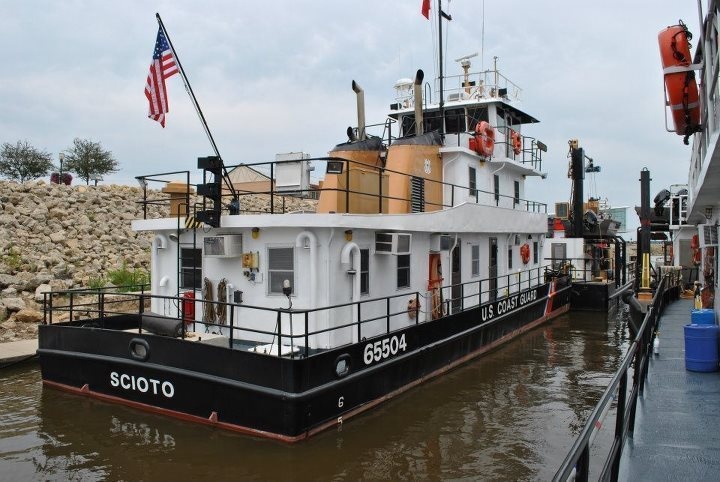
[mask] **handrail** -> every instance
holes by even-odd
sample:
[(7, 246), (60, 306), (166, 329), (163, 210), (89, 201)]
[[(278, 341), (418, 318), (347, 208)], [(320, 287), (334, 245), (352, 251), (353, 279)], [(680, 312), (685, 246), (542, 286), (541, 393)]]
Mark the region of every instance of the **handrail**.
[[(397, 316), (406, 315), (413, 309), (396, 303), (391, 309), (391, 301), (400, 298), (414, 297), (418, 306), (415, 323), (431, 322), (430, 312), (421, 308), (430, 305), (426, 294), (415, 291), (370, 299), (343, 303), (317, 308), (275, 308), (199, 299), (193, 301), (199, 303), (209, 303), (216, 307), (225, 306), (231, 321), (239, 320), (240, 316), (234, 313), (235, 309), (277, 313), (278, 323), (270, 330), (257, 327), (228, 325), (225, 321), (215, 322), (184, 319), (182, 310), (178, 309), (177, 316), (159, 315), (169, 319), (183, 320), (182, 338), (185, 337), (185, 323), (194, 322), (219, 329), (230, 328), (230, 347), (234, 338), (235, 330), (269, 336), (290, 339), (292, 344), (296, 339), (356, 327), (358, 340), (362, 339), (364, 325), (386, 319), (386, 334), (399, 328), (391, 329), (390, 320)], [(114, 316), (124, 315), (143, 315), (145, 303), (151, 299), (170, 302), (175, 306), (182, 306), (186, 299), (180, 296), (149, 295), (143, 290), (139, 293), (119, 293), (101, 288), (97, 289), (78, 289), (44, 293), (44, 315), (43, 324), (52, 324), (58, 322), (52, 318), (54, 313), (68, 313), (71, 322), (82, 312), (89, 321), (99, 321), (101, 327)], [(538, 266), (531, 269), (497, 277), (494, 284), (490, 278), (439, 287), (442, 293), (449, 293), (445, 300), (447, 310), (455, 312), (474, 308), (486, 302), (504, 298), (545, 283), (549, 272), (546, 266)], [(341, 310), (346, 308), (357, 308), (355, 320), (351, 314), (346, 321), (340, 320), (340, 325), (308, 331), (307, 322), (309, 314)], [(293, 316), (305, 318), (306, 330), (296, 334), (283, 332), (282, 323), (289, 321), (292, 330)], [(374, 313), (371, 309), (364, 319), (361, 315), (361, 307), (376, 304)], [(52, 300), (59, 295), (69, 296), (69, 302), (63, 305), (57, 300)], [(131, 311), (121, 304), (134, 301), (138, 308)], [(137, 322), (141, 331), (142, 320), (139, 316)], [(384, 310), (377, 310), (380, 303), (384, 303)], [(309, 355), (307, 341), (305, 347), (305, 356)], [(91, 299), (79, 299), (83, 295)], [(422, 297), (423, 303), (418, 303)]]
[[(619, 468), (623, 445), (628, 433), (633, 434), (634, 428), (637, 400), (643, 392), (648, 371), (651, 348), (656, 332), (657, 322), (667, 302), (669, 290), (670, 275), (662, 279), (640, 328), (618, 370), (612, 379), (560, 467), (554, 476), (553, 481), (566, 481), (574, 476), (574, 480), (587, 481), (589, 476), (591, 439), (596, 429), (596, 425), (604, 413), (607, 406), (617, 399), (617, 408), (615, 418), (615, 433), (611, 449), (602, 469), (601, 480), (618, 480)], [(628, 372), (633, 366), (632, 385), (628, 398), (627, 388)]]
[[(381, 200), (395, 200), (412, 202), (412, 198), (392, 196), (382, 191), (382, 182), (379, 193), (371, 193), (351, 189), (348, 179), (351, 167), (375, 171), (380, 175), (391, 173), (406, 177), (413, 177), (411, 174), (341, 157), (328, 156), (302, 160), (307, 162), (314, 161), (326, 162), (331, 161), (342, 162), (346, 184), (345, 188), (332, 188), (311, 186), (307, 189), (294, 189), (290, 191), (278, 191), (272, 182), (277, 165), (299, 162), (296, 160), (290, 160), (240, 164), (235, 166), (228, 166), (228, 170), (240, 166), (251, 168), (261, 173), (265, 170), (260, 167), (270, 166), (269, 190), (247, 190), (235, 188), (237, 197), (256, 195), (269, 196), (269, 207), (271, 215), (279, 211), (275, 207), (277, 197), (282, 199), (282, 208), (279, 212), (287, 213), (285, 198), (314, 198), (322, 191), (344, 192), (346, 199), (346, 209), (349, 213), (348, 195), (355, 194), (371, 197), (377, 197)], [(436, 202), (425, 200), (424, 205), (432, 209), (449, 208), (461, 203), (455, 203), (456, 196), (465, 193), (468, 198), (474, 198), (475, 203), (505, 207), (513, 209), (523, 209), (529, 212), (547, 213), (547, 204), (539, 202), (480, 189), (432, 179), (423, 178), (424, 182), (438, 187), (444, 192), (449, 192), (446, 199)], [(171, 198), (148, 198), (148, 182), (171, 182), (156, 178), (159, 174), (150, 176), (137, 176), (138, 181), (144, 185), (142, 200), (137, 202), (143, 206), (144, 219), (148, 217), (147, 206), (159, 204), (170, 204)], [(191, 189), (194, 185), (187, 179), (186, 204), (190, 204)], [(242, 212), (246, 214), (259, 213), (267, 213), (267, 210), (243, 208)], [(221, 198), (229, 198), (232, 194), (221, 192)], [(378, 206), (378, 213), (383, 213), (381, 201)], [(481, 195), (487, 199), (487, 203), (480, 203)], [(500, 199), (508, 201), (501, 204)], [(222, 203), (226, 210), (226, 203)]]

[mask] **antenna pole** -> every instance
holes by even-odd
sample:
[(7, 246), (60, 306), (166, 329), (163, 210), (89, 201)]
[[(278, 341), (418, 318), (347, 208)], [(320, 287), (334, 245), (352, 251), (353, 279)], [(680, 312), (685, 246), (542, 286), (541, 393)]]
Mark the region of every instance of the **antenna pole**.
[(445, 131), (444, 120), (444, 106), (443, 63), (443, 53), (442, 30), (442, 18), (443, 16), (441, 4), (442, 0), (438, 0), (438, 25), (439, 47), (439, 104), (440, 126), (440, 135), (444, 136)]
[(178, 56), (175, 50), (169, 35), (158, 12), (155, 14), (160, 27), (168, 41), (169, 45), (179, 69), (185, 88), (191, 100), (216, 156), (220, 158), (223, 172), (223, 178), (233, 197), (233, 199), (237, 198), (237, 195), (231, 182), (230, 183), (229, 175), (218, 149), (209, 127), (194, 93)]

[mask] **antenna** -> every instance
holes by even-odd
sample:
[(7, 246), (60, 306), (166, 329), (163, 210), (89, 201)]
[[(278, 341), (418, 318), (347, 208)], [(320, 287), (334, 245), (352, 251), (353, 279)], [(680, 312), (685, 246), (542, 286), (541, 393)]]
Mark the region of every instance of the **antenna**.
[(479, 54), (480, 53), (476, 52), (475, 53), (467, 55), (457, 59), (455, 59), (455, 62), (461, 62), (461, 66), (464, 60), (465, 61), (471, 58), (478, 56)]
[(462, 68), (464, 72), (464, 79), (463, 86), (465, 89), (467, 94), (470, 94), (469, 69), (471, 65), (469, 59), (478, 56), (478, 52), (464, 56), (455, 60), (455, 62), (460, 62)]

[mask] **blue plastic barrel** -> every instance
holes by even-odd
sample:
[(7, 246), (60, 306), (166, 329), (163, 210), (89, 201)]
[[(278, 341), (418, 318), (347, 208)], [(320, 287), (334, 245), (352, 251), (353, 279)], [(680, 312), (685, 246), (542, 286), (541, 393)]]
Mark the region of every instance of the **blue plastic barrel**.
[(713, 309), (695, 309), (691, 311), (691, 324), (704, 325), (715, 325), (715, 314)]
[(686, 369), (690, 371), (701, 372), (712, 372), (718, 370), (718, 327), (714, 325), (699, 324), (689, 324), (684, 326), (685, 350), (685, 361)]

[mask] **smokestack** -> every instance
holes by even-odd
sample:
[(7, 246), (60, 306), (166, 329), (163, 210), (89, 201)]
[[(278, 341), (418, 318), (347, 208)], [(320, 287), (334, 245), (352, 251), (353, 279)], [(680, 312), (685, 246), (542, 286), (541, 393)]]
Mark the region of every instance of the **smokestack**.
[(352, 82), (352, 90), (356, 93), (357, 97), (357, 104), (358, 126), (358, 140), (362, 140), (366, 139), (365, 126), (365, 116), (364, 95), (364, 91), (354, 79)]
[(573, 186), (573, 204), (572, 208), (573, 218), (573, 222), (572, 237), (579, 238), (583, 236), (583, 208), (584, 194), (583, 190), (584, 168), (584, 149), (576, 147), (571, 147), (571, 166)]
[(414, 85), (414, 98), (416, 135), (422, 135), (424, 132), (424, 127), (422, 103), (422, 84), (424, 77), (424, 73), (420, 68), (416, 74)]

